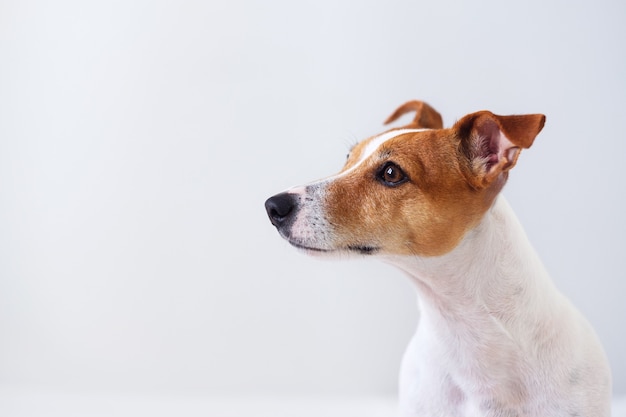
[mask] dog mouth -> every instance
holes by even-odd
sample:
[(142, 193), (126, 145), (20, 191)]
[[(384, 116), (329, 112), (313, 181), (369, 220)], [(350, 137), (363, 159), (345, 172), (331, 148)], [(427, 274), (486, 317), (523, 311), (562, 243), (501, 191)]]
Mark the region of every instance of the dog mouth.
[(319, 254), (327, 254), (345, 252), (349, 252), (356, 253), (364, 255), (371, 255), (377, 253), (380, 249), (379, 247), (368, 245), (349, 245), (345, 247), (336, 249), (322, 248), (315, 247), (306, 245), (296, 241), (289, 239), (288, 240), (289, 243), (296, 248), (304, 251)]
[(379, 247), (367, 245), (350, 245), (352, 246), (348, 246), (348, 250), (355, 252), (357, 252), (364, 255), (370, 255), (375, 253), (379, 251), (380, 249)]

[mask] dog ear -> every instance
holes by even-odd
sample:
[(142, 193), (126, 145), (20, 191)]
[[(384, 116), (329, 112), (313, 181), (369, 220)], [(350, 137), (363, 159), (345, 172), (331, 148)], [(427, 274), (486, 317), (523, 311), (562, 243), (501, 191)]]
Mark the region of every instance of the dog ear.
[(405, 103), (395, 110), (393, 114), (388, 117), (384, 123), (385, 125), (393, 122), (403, 115), (414, 110), (416, 114), (412, 122), (403, 128), (424, 128), (439, 129), (443, 128), (443, 124), (441, 115), (429, 105), (427, 103), (420, 101), (414, 100)]
[(508, 172), (516, 163), (522, 148), (529, 148), (538, 134), (543, 128), (545, 121), (545, 116), (541, 114), (502, 116), (496, 115), (488, 111), (481, 111), (466, 116), (456, 123), (454, 127), (461, 141), (461, 150), (470, 163), (470, 168), (474, 185), (480, 188), (488, 186), (503, 173)]

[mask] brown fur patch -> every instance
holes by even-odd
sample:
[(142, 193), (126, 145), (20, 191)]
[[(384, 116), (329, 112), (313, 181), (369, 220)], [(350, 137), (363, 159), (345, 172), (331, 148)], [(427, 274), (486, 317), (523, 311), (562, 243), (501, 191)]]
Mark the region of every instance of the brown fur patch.
[[(468, 169), (462, 165), (469, 163), (459, 150), (460, 140), (453, 129), (443, 129), (403, 134), (384, 143), (354, 170), (334, 179), (327, 187), (325, 202), (328, 221), (335, 230), (338, 246), (375, 246), (385, 253), (404, 254), (416, 254), (426, 256), (442, 255), (455, 247), (470, 228), (474, 227), (491, 204), (495, 193), (485, 196), (485, 190), (477, 190), (469, 185), (462, 172)], [(387, 186), (377, 179), (377, 174), (387, 161), (395, 162), (405, 173), (410, 180), (397, 186)], [(356, 164), (369, 139), (356, 146), (343, 171)]]

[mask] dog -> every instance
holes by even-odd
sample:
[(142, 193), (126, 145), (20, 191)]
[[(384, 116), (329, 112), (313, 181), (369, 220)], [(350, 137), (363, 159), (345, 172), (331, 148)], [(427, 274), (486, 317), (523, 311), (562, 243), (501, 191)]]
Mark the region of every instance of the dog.
[(590, 324), (555, 287), (505, 198), (500, 193), (522, 150), (530, 147), (545, 124), (544, 114), (500, 116), (485, 110), (466, 115), (449, 128), (444, 128), (440, 114), (424, 101), (410, 101), (399, 107), (384, 123), (389, 124), (408, 112), (416, 112), (411, 123), (363, 140), (351, 149), (343, 170), (333, 176), (270, 197), (264, 204), (271, 222), (290, 244), (311, 255), (325, 256), (350, 254), (377, 257), (403, 271), (416, 285), (420, 310), (419, 325), (403, 357), (399, 381), (399, 415), (403, 417), (467, 416), (591, 417), (610, 416), (611, 376), (605, 353)]

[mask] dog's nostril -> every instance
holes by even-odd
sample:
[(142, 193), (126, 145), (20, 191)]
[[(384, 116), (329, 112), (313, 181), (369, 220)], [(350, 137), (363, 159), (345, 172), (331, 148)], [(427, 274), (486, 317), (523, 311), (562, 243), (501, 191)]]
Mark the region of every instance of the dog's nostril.
[(270, 214), (272, 218), (285, 218), (288, 213), (289, 212), (283, 213), (280, 212), (276, 209), (271, 209), (271, 213)]
[(277, 227), (286, 221), (294, 210), (295, 204), (295, 199), (292, 194), (282, 193), (268, 199), (265, 203), (265, 207), (271, 222)]

